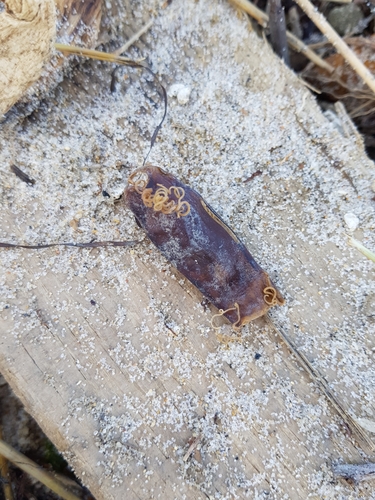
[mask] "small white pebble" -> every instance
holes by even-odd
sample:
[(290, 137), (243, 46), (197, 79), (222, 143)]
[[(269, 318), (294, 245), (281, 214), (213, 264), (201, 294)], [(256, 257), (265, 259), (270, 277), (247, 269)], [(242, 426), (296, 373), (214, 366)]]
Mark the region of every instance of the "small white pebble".
[(171, 97), (177, 97), (177, 99), (178, 103), (182, 105), (186, 104), (189, 100), (191, 92), (191, 89), (182, 84), (174, 84), (169, 88), (168, 95)]
[(184, 85), (179, 83), (178, 83), (171, 85), (168, 90), (168, 96), (171, 97), (177, 97), (178, 92), (184, 88)]
[(348, 228), (352, 231), (356, 230), (359, 224), (359, 219), (355, 214), (351, 213), (347, 213), (344, 215), (344, 219), (346, 224)]
[(177, 97), (178, 103), (182, 105), (187, 104), (187, 103), (189, 100), (191, 92), (191, 89), (187, 87), (185, 87), (179, 91), (177, 95)]
[(348, 194), (347, 190), (343, 189), (339, 189), (338, 188), (337, 193), (342, 196), (346, 196)]

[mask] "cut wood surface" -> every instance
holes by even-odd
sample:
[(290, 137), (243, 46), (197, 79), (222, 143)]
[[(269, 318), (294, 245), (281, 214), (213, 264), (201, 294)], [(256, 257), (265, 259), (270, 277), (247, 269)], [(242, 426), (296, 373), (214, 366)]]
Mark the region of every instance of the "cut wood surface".
[(5, 5), (6, 10), (0, 12), (0, 117), (11, 107), (40, 76), (44, 65), (51, 53), (51, 45), (56, 33), (55, 24), (56, 24), (55, 5), (52, 0), (6, 0)]
[(78, 44), (82, 47), (94, 47), (97, 41), (101, 16), (101, 8), (102, 0), (4, 0), (4, 11), (0, 10), (0, 118), (17, 102), (22, 98), (24, 102), (36, 107), (48, 90), (54, 87), (63, 79), (63, 66), (68, 67), (66, 59), (60, 53), (51, 59), (51, 53), (56, 36), (65, 43)]
[[(371, 462), (375, 457), (361, 445), (263, 318), (244, 328), (239, 342), (219, 343), (209, 321), (217, 311), (155, 249), (119, 199), (132, 169), (141, 165), (149, 146), (150, 137), (163, 111), (160, 96), (148, 76), (122, 67), (117, 73), (114, 93), (110, 91), (112, 66), (88, 61), (76, 69), (29, 119), (14, 108), (0, 129), (0, 241), (28, 244), (99, 240), (132, 240), (139, 243), (129, 248), (0, 250), (0, 372), (97, 499), (249, 498), (374, 498), (375, 486), (371, 481), (353, 485), (333, 477), (332, 464)], [(199, 191), (239, 236), (285, 296), (286, 306), (272, 310), (272, 321), (289, 335), (354, 418), (375, 422), (374, 354), (375, 350), (375, 265), (347, 243), (345, 215), (352, 213), (359, 219), (351, 234), (369, 248), (375, 249), (373, 183), (375, 170), (356, 135), (346, 137), (322, 115), (310, 93), (249, 27), (244, 17), (224, 2), (174, 0), (169, 6), (138, 1), (127, 4), (133, 15), (129, 38), (154, 17), (152, 28), (128, 55), (145, 58), (170, 91), (168, 116), (149, 159)], [(9, 168), (13, 163), (35, 180), (33, 185), (24, 184)], [(232, 332), (223, 321), (222, 334)], [(114, 21), (129, 27), (125, 17)]]

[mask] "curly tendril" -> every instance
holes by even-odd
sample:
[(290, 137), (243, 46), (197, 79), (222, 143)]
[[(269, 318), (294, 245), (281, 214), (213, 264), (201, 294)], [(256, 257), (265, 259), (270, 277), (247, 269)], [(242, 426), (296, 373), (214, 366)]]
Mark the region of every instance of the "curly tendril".
[[(160, 212), (167, 215), (174, 213), (176, 213), (178, 218), (186, 216), (190, 213), (190, 204), (186, 201), (182, 201), (185, 195), (185, 191), (183, 188), (176, 186), (171, 186), (169, 189), (165, 186), (161, 184), (157, 184), (158, 190), (157, 188), (154, 194), (152, 188), (146, 188), (147, 180), (143, 179), (134, 180), (131, 175), (128, 182), (133, 185), (136, 192), (141, 195), (144, 205), (149, 208), (153, 208), (155, 212)], [(173, 193), (177, 201), (170, 198)]]
[(217, 330), (221, 327), (214, 326), (214, 318), (222, 316), (228, 312), (232, 311), (236, 311), (238, 318), (237, 320), (233, 325), (234, 330), (239, 329), (239, 324), (241, 320), (239, 307), (238, 303), (235, 303), (233, 307), (226, 310), (220, 309), (219, 308), (219, 313), (212, 316), (211, 320), (211, 324), (214, 329)]
[(278, 301), (277, 300), (277, 293), (275, 289), (275, 288), (269, 286), (263, 289), (264, 299), (265, 303), (270, 306), (274, 306), (277, 305)]

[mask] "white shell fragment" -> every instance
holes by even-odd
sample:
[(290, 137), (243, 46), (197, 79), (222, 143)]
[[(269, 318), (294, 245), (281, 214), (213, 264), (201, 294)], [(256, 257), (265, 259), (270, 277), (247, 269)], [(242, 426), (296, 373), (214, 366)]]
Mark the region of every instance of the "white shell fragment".
[(348, 190), (344, 189), (338, 189), (337, 192), (338, 195), (343, 196), (347, 196), (348, 194)]
[(347, 213), (344, 215), (344, 219), (347, 226), (349, 230), (353, 231), (356, 230), (359, 224), (359, 219), (355, 214), (351, 213)]
[(177, 99), (178, 103), (182, 105), (186, 104), (189, 100), (191, 92), (191, 88), (188, 87), (182, 84), (174, 84), (169, 88), (168, 95), (171, 97), (177, 97)]
[(371, 420), (364, 418), (357, 418), (356, 420), (358, 424), (366, 430), (370, 432), (375, 433), (375, 422)]

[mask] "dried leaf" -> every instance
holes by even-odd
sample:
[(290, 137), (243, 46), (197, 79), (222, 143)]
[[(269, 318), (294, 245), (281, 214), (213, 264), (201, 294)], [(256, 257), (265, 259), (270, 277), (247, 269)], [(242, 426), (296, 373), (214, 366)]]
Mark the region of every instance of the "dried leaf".
[[(364, 134), (372, 135), (375, 131), (375, 114), (374, 110), (375, 96), (350, 65), (348, 65), (341, 54), (336, 53), (330, 55), (323, 60), (336, 70), (332, 73), (313, 65), (308, 65), (306, 69), (302, 72), (301, 76), (328, 98), (334, 101), (338, 100), (342, 101), (349, 115)], [(373, 56), (375, 47), (375, 35), (366, 38), (364, 37), (348, 38), (344, 40), (374, 76), (375, 74), (375, 61)]]

